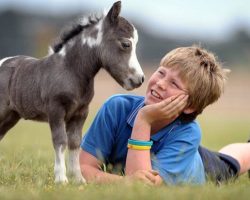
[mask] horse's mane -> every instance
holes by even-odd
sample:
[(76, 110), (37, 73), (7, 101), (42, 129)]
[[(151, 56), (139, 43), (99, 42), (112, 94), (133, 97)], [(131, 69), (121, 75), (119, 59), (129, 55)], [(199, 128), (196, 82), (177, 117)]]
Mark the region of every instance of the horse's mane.
[(90, 15), (90, 16), (82, 18), (64, 27), (61, 32), (60, 35), (51, 46), (52, 49), (54, 53), (55, 53), (59, 52), (66, 43), (71, 39), (80, 33), (85, 29), (91, 26), (97, 24), (103, 17), (104, 19), (104, 14), (101, 15), (95, 14)]

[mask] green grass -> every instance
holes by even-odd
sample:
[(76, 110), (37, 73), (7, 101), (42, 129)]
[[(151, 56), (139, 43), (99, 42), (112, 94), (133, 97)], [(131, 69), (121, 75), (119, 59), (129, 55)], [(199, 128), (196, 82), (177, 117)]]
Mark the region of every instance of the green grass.
[[(168, 186), (152, 187), (138, 183), (129, 185), (125, 183), (105, 185), (91, 184), (85, 186), (79, 185), (69, 184), (65, 186), (54, 184), (53, 166), (54, 160), (54, 155), (49, 128), (47, 124), (21, 120), (7, 135), (0, 143), (0, 199), (59, 199), (120, 199), (191, 199), (250, 199), (250, 181), (246, 175), (239, 178), (236, 182), (223, 185), (219, 187), (209, 183), (203, 186), (177, 186), (179, 187)], [(214, 117), (201, 117), (199, 119), (203, 132), (202, 144), (215, 150), (217, 150), (225, 144), (233, 142), (245, 142), (249, 135), (250, 126), (247, 120), (240, 120), (227, 118), (222, 120)], [(89, 121), (85, 126), (89, 127)]]

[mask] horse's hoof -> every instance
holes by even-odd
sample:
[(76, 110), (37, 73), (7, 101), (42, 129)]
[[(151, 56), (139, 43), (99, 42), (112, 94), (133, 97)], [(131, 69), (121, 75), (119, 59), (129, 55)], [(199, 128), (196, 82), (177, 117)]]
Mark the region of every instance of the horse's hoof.
[(64, 185), (68, 183), (68, 180), (66, 176), (64, 175), (59, 176), (61, 175), (57, 176), (55, 179), (55, 183), (58, 184), (63, 184)]
[(86, 180), (84, 179), (82, 175), (77, 176), (71, 177), (73, 178), (73, 182), (77, 184), (85, 184), (83, 185), (87, 184)]
[(77, 181), (82, 184), (87, 184), (86, 180), (81, 176), (82, 177), (79, 177)]

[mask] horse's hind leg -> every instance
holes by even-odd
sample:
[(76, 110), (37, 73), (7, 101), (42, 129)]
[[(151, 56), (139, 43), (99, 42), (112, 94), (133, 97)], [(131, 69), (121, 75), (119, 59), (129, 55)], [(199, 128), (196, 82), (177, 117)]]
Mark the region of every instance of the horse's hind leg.
[(68, 139), (68, 147), (69, 157), (67, 169), (68, 169), (68, 174), (69, 174), (74, 178), (76, 182), (80, 183), (84, 183), (86, 182), (81, 173), (81, 171), (79, 161), (79, 153), (80, 149), (79, 149), (81, 141), (82, 133), (81, 135), (83, 125), (87, 116), (87, 113), (84, 114), (80, 116), (77, 116), (73, 117), (68, 123), (67, 121), (66, 127)]
[(0, 142), (1, 140), (5, 135), (8, 131), (10, 129), (19, 121), (20, 117), (15, 111), (10, 111), (12, 112), (8, 112), (3, 118), (3, 116), (1, 117), (0, 126)]

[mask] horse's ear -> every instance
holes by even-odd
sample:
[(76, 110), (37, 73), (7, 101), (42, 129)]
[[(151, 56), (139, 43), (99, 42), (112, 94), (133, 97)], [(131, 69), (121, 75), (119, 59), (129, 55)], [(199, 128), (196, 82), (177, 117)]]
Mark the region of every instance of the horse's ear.
[(115, 2), (109, 11), (107, 15), (107, 17), (110, 21), (112, 23), (116, 22), (121, 10), (121, 1), (116, 1), (118, 2)]

